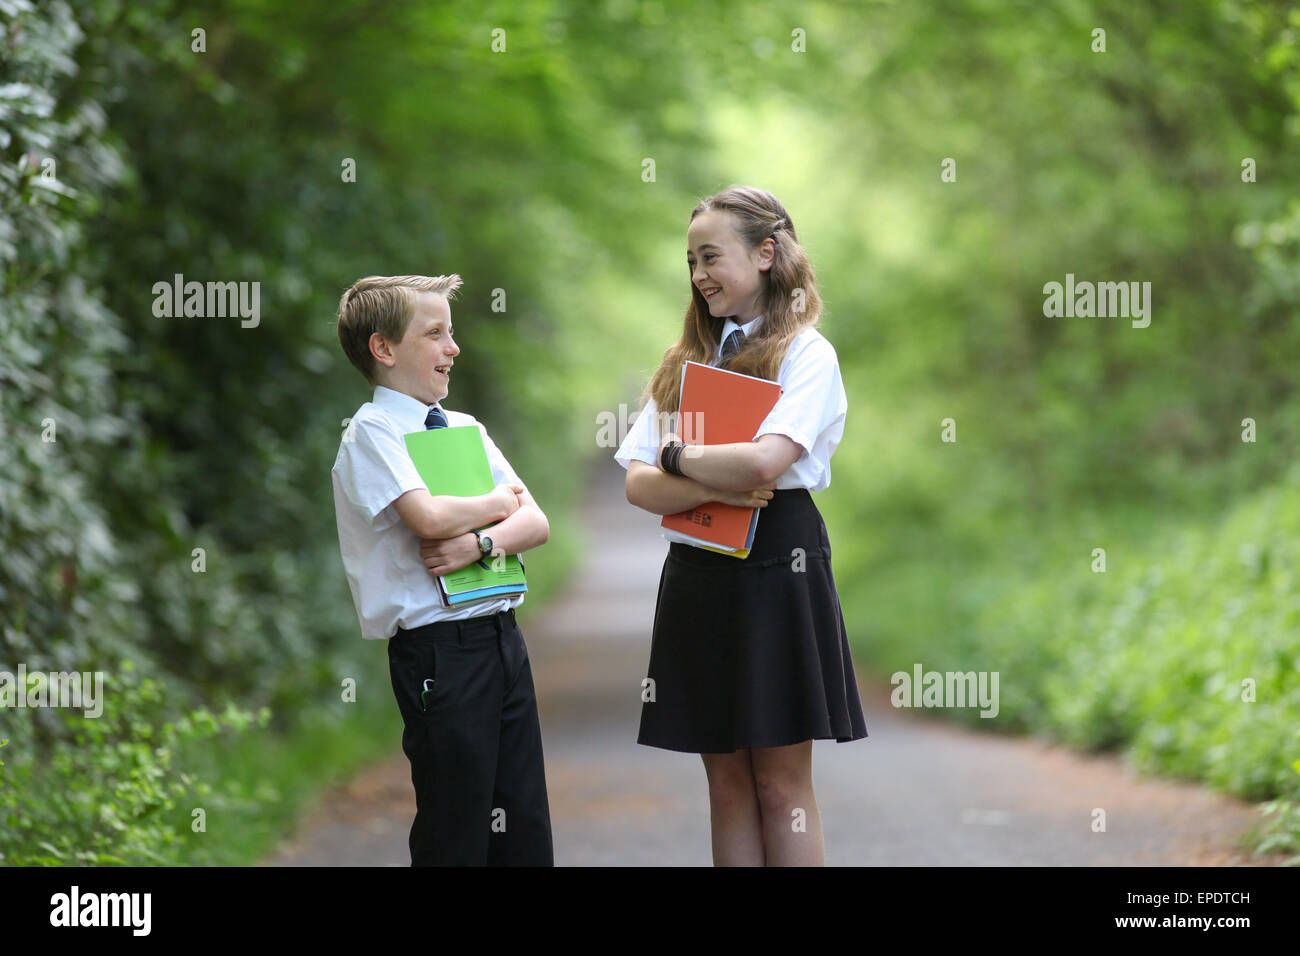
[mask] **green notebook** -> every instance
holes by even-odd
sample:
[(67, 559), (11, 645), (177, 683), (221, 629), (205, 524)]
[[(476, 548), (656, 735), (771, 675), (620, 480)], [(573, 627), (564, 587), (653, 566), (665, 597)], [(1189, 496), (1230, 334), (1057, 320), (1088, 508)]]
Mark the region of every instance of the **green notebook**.
[[(406, 446), (416, 468), (431, 494), (467, 497), (488, 493), (496, 486), (478, 425), (430, 429), (404, 435)], [(456, 606), (497, 596), (524, 593), (527, 589), (522, 563), (516, 554), (495, 558), (488, 556), (452, 574), (437, 577), (440, 589), (447, 606)]]

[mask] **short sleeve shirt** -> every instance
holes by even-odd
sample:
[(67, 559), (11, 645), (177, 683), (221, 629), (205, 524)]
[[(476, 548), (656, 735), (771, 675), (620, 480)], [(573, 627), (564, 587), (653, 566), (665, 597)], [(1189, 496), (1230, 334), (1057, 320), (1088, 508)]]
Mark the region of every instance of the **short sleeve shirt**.
[[(420, 537), (403, 522), (392, 502), (409, 490), (426, 488), (407, 451), (403, 435), (423, 429), (430, 406), (413, 397), (378, 385), (371, 400), (360, 407), (345, 430), (331, 474), (341, 555), (364, 639), (391, 639), (399, 626), (408, 630), (429, 623), (487, 615), (519, 606), (525, 596), (516, 595), (450, 608), (443, 605), (438, 587), (419, 554)], [(480, 430), (495, 483), (522, 483), (483, 426), (470, 414), (443, 409), (449, 426), (476, 425)]]
[[(755, 439), (767, 434), (784, 434), (801, 446), (804, 453), (776, 480), (777, 489), (806, 488), (813, 492), (828, 488), (831, 478), (830, 459), (842, 439), (847, 409), (847, 399), (835, 351), (831, 343), (813, 327), (801, 331), (790, 344), (779, 371), (777, 379), (784, 392), (756, 433)], [(641, 411), (614, 457), (625, 469), (633, 459), (654, 465), (663, 433), (661, 416), (651, 398)], [(761, 316), (742, 327), (729, 320), (722, 331), (721, 342), (736, 328), (742, 328), (747, 335), (761, 321)]]

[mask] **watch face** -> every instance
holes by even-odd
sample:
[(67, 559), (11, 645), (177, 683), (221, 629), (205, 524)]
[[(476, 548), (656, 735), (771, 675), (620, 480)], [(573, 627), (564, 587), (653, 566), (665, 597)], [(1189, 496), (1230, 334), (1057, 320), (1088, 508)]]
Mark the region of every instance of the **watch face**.
[(493, 546), (492, 539), (488, 536), (484, 534), (481, 534), (479, 540), (480, 551), (485, 554), (491, 553)]

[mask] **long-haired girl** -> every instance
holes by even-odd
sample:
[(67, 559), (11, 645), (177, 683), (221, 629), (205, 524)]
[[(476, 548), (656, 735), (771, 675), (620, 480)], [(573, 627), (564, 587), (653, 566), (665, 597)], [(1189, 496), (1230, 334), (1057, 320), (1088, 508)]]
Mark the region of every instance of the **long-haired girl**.
[[(709, 784), (714, 865), (823, 865), (825, 845), (811, 778), (812, 740), (852, 741), (868, 736), (831, 566), (828, 532), (810, 494), (830, 485), (830, 459), (843, 434), (847, 402), (834, 348), (815, 328), (821, 309), (814, 273), (787, 211), (774, 196), (757, 188), (734, 186), (702, 201), (692, 212), (687, 234), (691, 295), (680, 340), (668, 350), (646, 389), (646, 403), (615, 457), (625, 468), (628, 502), (656, 514), (674, 514), (713, 500), (761, 508), (753, 548), (744, 560), (673, 542), (660, 579), (648, 674), (654, 683), (654, 699), (643, 704), (638, 743), (702, 755)], [(676, 431), (661, 434), (660, 414), (678, 412), (682, 366), (688, 359), (779, 382), (784, 393), (750, 442), (677, 448)]]

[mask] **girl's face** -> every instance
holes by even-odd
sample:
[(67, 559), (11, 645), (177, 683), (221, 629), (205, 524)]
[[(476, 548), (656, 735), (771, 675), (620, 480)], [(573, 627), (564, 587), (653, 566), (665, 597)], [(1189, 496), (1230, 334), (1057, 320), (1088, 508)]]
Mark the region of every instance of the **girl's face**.
[(771, 267), (775, 243), (769, 238), (751, 251), (745, 247), (737, 232), (734, 213), (716, 210), (707, 210), (695, 217), (688, 228), (688, 245), (687, 260), (693, 284), (704, 296), (713, 317), (731, 316), (741, 325), (763, 313), (763, 283), (761, 274)]

